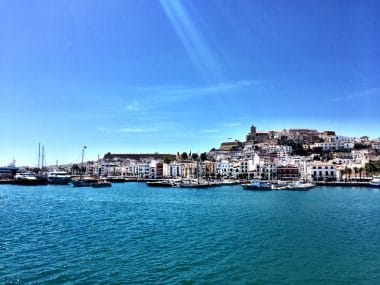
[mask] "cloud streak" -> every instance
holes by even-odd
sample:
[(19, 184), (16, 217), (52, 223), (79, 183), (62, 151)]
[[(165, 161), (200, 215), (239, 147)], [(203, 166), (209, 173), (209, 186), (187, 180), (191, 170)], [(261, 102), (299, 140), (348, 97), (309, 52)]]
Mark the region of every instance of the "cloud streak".
[(159, 129), (147, 128), (122, 128), (118, 130), (121, 133), (151, 133), (159, 131), (157, 130)]
[(219, 63), (214, 56), (205, 39), (196, 27), (195, 23), (186, 10), (183, 2), (175, 0), (161, 0), (160, 3), (165, 13), (182, 43), (189, 57), (193, 63), (204, 75), (212, 73), (211, 74), (219, 77), (220, 71), (221, 71)]

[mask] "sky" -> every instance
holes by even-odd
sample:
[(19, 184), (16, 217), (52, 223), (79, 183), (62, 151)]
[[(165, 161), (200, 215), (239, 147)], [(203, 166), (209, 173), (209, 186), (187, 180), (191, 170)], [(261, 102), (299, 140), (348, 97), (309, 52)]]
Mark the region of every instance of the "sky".
[(0, 165), (5, 165), (14, 158), (17, 165), (37, 165), (38, 143), (44, 144), (47, 164), (79, 162), (83, 145), (87, 146), (85, 160), (97, 159), (106, 153), (181, 152), (203, 152), (219, 146), (221, 142), (233, 139), (243, 140), (253, 124), (260, 130), (280, 130), (288, 128), (309, 128), (321, 130), (334, 130), (340, 135), (380, 137), (380, 1), (318, 0), (239, 0), (235, 1), (209, 0), (177, 1), (173, 0), (109, 1), (37, 1), (0, 0)]

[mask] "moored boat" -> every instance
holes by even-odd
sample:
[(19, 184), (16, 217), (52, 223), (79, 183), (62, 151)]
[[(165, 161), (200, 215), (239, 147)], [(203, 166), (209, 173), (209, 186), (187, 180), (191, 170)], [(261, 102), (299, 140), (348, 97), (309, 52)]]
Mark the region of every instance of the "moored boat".
[(72, 183), (73, 187), (92, 187), (97, 181), (97, 179), (91, 178), (82, 178), (78, 180), (73, 180)]
[(376, 188), (380, 188), (380, 176), (376, 176), (378, 177), (373, 177), (373, 178), (370, 183), (370, 186)]
[(126, 182), (126, 179), (122, 176), (109, 176), (107, 178), (106, 176), (106, 180), (109, 182), (116, 183), (122, 183)]
[(316, 186), (315, 185), (315, 184), (307, 182), (298, 181), (290, 183), (287, 187), (287, 190), (302, 191), (306, 191)]
[(33, 186), (42, 185), (46, 185), (47, 183), (47, 179), (42, 177), (38, 177), (34, 172), (23, 172), (21, 173), (17, 173), (13, 182), (13, 184), (18, 185)]
[(64, 171), (58, 171), (54, 170), (56, 171), (49, 172), (47, 176), (47, 179), (49, 184), (62, 185), (66, 185), (70, 183), (71, 181), (71, 176)]
[(252, 190), (267, 191), (272, 190), (272, 184), (268, 182), (265, 182), (257, 180), (252, 180), (250, 183), (246, 184), (242, 184), (243, 189), (246, 190)]
[(176, 185), (174, 181), (167, 180), (163, 180), (161, 181), (150, 181), (146, 182), (146, 185), (150, 187), (175, 187)]
[(92, 187), (97, 188), (111, 187), (112, 185), (112, 183), (105, 180), (96, 180), (92, 185)]

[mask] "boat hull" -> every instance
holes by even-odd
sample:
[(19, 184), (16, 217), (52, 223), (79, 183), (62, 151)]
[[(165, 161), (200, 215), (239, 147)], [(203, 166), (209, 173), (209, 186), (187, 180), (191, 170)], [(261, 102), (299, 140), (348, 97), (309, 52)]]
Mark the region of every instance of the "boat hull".
[(112, 185), (112, 183), (108, 182), (95, 182), (97, 183), (93, 183), (92, 187), (95, 188), (100, 188), (111, 187)]
[(76, 181), (72, 181), (73, 188), (74, 187), (92, 187), (95, 182), (96, 181), (87, 181), (80, 180)]
[(202, 189), (207, 188), (210, 186), (207, 184), (182, 184), (178, 187), (183, 188), (187, 188)]
[(47, 180), (42, 178), (40, 179), (17, 179), (12, 182), (12, 184), (17, 185), (28, 186), (32, 186), (47, 185)]
[(262, 191), (269, 191), (273, 189), (269, 186), (261, 186), (245, 184), (246, 185), (242, 185), (243, 189), (245, 190)]
[(51, 178), (48, 178), (48, 184), (57, 185), (67, 185), (71, 182), (71, 178), (62, 178), (55, 177)]
[(150, 187), (173, 187), (174, 185), (172, 183), (168, 182), (146, 182), (146, 185)]

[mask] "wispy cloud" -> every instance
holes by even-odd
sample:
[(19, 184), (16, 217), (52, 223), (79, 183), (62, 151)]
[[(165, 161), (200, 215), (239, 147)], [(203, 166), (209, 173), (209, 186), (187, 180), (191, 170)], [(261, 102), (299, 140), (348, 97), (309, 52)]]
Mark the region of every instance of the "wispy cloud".
[(219, 62), (215, 58), (214, 54), (208, 45), (206, 39), (202, 36), (200, 32), (196, 27), (195, 22), (187, 11), (183, 2), (175, 0), (161, 0), (160, 2), (163, 9), (181, 41), (189, 57), (195, 66), (204, 74), (219, 76), (221, 70)]
[(202, 133), (217, 133), (220, 131), (216, 129), (204, 129), (199, 131)]
[(159, 129), (147, 128), (122, 128), (118, 130), (119, 132), (124, 133), (148, 133), (157, 132), (158, 130)]
[(371, 98), (375, 97), (379, 98), (380, 96), (380, 88), (371, 88), (369, 89), (364, 90), (360, 91), (351, 93), (344, 96), (335, 97), (330, 99), (330, 101), (335, 102), (341, 102), (354, 100), (358, 100)]
[(229, 122), (231, 123), (226, 123), (222, 125), (225, 127), (236, 127), (241, 125), (241, 123), (237, 122)]
[(253, 91), (264, 83), (260, 81), (250, 80), (238, 80), (240, 81), (226, 82), (217, 84), (201, 86), (171, 86), (173, 85), (165, 86), (157, 86), (135, 87), (130, 87), (130, 92), (139, 95), (146, 98), (147, 103), (151, 103), (158, 102), (164, 103), (185, 100), (194, 98), (199, 97), (220, 95), (227, 94), (231, 94), (243, 91)]
[(106, 128), (102, 127), (98, 127), (97, 130), (102, 132), (106, 131)]
[(139, 110), (140, 104), (137, 100), (134, 100), (133, 102), (127, 105), (127, 110), (131, 111), (135, 111)]

